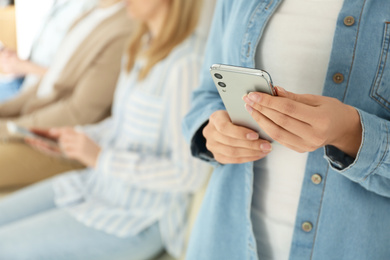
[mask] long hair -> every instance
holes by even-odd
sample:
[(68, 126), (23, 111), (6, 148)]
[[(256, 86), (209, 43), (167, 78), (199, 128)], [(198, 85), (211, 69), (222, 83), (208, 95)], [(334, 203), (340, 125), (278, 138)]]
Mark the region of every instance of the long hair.
[[(144, 80), (154, 65), (168, 56), (171, 51), (179, 44), (185, 40), (195, 29), (197, 25), (202, 7), (202, 0), (170, 0), (170, 5), (168, 14), (163, 26), (162, 25), (163, 30), (153, 40), (146, 52), (142, 53), (142, 56), (147, 59), (144, 66), (140, 71), (138, 78), (140, 80)], [(149, 31), (145, 23), (141, 23), (136, 31), (130, 40), (129, 46), (127, 52), (128, 56), (127, 71), (129, 72), (134, 66), (136, 60), (141, 54), (143, 38)]]

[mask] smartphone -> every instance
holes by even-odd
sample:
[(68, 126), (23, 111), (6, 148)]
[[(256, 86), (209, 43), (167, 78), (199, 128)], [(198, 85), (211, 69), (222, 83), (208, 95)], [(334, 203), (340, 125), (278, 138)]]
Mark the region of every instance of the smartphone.
[(51, 147), (53, 148), (57, 148), (59, 149), (58, 143), (54, 140), (44, 136), (40, 135), (37, 134), (31, 131), (26, 128), (20, 126), (14, 123), (14, 122), (9, 121), (6, 123), (8, 132), (12, 135), (17, 136), (23, 138), (27, 138), (38, 139), (44, 141)]
[(216, 87), (228, 113), (232, 122), (237, 125), (249, 128), (257, 132), (261, 138), (272, 142), (272, 139), (262, 130), (258, 124), (247, 111), (245, 108), (245, 103), (241, 98), (251, 92), (260, 92), (272, 95), (277, 95), (273, 85), (271, 77), (266, 71), (262, 70), (221, 64), (215, 64), (210, 67), (210, 72)]

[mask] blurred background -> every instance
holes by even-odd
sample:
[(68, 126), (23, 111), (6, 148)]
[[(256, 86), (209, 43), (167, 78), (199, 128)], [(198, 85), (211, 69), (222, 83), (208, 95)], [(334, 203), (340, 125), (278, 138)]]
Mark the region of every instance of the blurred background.
[(17, 50), (19, 57), (24, 59), (28, 58), (32, 44), (37, 33), (49, 11), (54, 1), (55, 0), (18, 0), (14, 1), (6, 0), (0, 0), (0, 41), (10, 48)]

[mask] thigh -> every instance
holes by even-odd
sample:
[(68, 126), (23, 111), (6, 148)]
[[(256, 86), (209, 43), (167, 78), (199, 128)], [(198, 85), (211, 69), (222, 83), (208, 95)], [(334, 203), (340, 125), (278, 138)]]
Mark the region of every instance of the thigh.
[(70, 259), (75, 260), (123, 260), (137, 260), (150, 259), (161, 252), (163, 248), (158, 225), (156, 224), (134, 237), (121, 238), (87, 227), (76, 220), (63, 210), (59, 209), (55, 209), (4, 227), (0, 227), (0, 259), (24, 260), (29, 259), (52, 260), (66, 260)]
[(0, 143), (0, 188), (6, 188), (19, 187), (34, 183), (55, 175), (61, 173), (71, 170), (83, 168), (81, 164), (71, 161), (64, 160), (46, 155), (33, 149), (22, 142), (8, 142), (4, 143)]
[(54, 199), (54, 194), (51, 180), (47, 180), (42, 182), (41, 182), (22, 189), (11, 194), (0, 200), (0, 227), (8, 224), (40, 213), (51, 209), (55, 208)]

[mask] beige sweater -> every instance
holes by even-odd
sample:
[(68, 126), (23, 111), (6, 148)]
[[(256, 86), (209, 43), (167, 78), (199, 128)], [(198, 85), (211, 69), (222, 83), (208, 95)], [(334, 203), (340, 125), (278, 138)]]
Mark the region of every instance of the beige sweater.
[(126, 42), (133, 29), (133, 23), (127, 18), (125, 8), (105, 20), (94, 29), (78, 48), (70, 59), (54, 85), (52, 95), (40, 99), (36, 95), (39, 84), (21, 93), (15, 98), (0, 105), (0, 135), (4, 136), (4, 124), (6, 120), (11, 120), (24, 127), (38, 127), (69, 126), (95, 123), (109, 116), (117, 79), (120, 71), (121, 59)]

